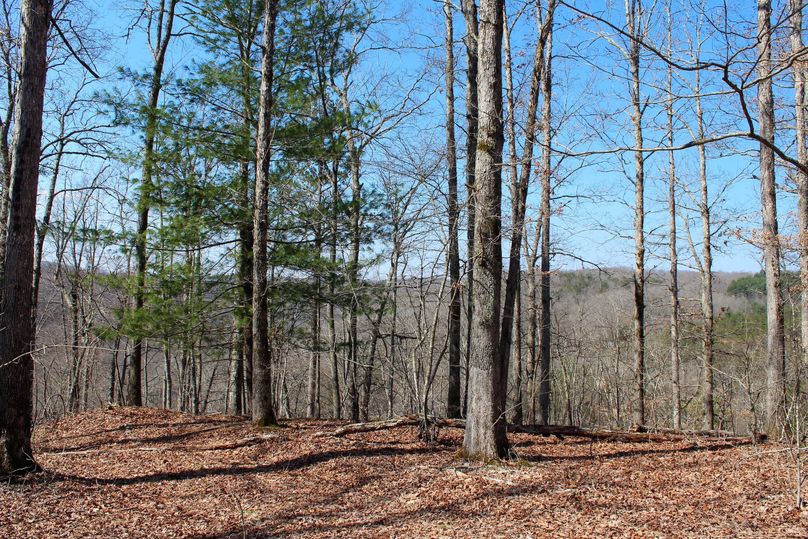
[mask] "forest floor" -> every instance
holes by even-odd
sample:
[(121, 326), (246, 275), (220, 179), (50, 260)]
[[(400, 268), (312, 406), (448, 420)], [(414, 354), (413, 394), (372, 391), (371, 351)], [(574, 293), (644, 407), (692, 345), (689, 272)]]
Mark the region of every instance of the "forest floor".
[(337, 422), (292, 420), (279, 429), (256, 431), (245, 419), (214, 415), (201, 417), (154, 409), (113, 408), (80, 414), (37, 427), (35, 437), (36, 456), (44, 471), (21, 481), (0, 482), (0, 537), (199, 537), (808, 537), (808, 511), (793, 510), (793, 472), (788, 455), (777, 445), (727, 447), (724, 443), (691, 440), (668, 443), (605, 443), (580, 439), (510, 435), (518, 459), (503, 465), (474, 466), (457, 457), (463, 431), (444, 428), (435, 444), (421, 443), (415, 428), (407, 427), (341, 437), (317, 436), (338, 426)]

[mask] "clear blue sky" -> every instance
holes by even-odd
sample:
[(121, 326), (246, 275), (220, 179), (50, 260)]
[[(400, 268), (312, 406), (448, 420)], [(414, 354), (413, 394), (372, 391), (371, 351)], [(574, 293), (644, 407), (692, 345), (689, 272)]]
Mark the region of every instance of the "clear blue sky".
[[(604, 38), (608, 30), (592, 22), (571, 21), (575, 16), (559, 7), (558, 24), (554, 42), (555, 64), (554, 106), (558, 131), (556, 143), (574, 153), (631, 144), (626, 95), (625, 62)], [(633, 188), (622, 171), (621, 157), (566, 158), (558, 173), (564, 180), (556, 192), (558, 206), (563, 208), (554, 219), (553, 234), (560, 251), (606, 266), (630, 265), (633, 261), (631, 234)], [(391, 49), (374, 54), (366, 60), (364, 75), (398, 72), (398, 82), (427, 70), (424, 86), (441, 84), (438, 62), (442, 60), (443, 21), (439, 3), (432, 0), (411, 0), (403, 2), (386, 1), (381, 6), (381, 13), (397, 20), (384, 23), (376, 37), (385, 36)], [(759, 271), (759, 251), (729, 233), (739, 228), (744, 234), (759, 224), (759, 203), (753, 151), (742, 157), (715, 158), (727, 148), (710, 149), (709, 171), (712, 193), (717, 200), (714, 216), (727, 233), (717, 236), (714, 269), (724, 271)], [(134, 29), (127, 41), (124, 37), (140, 3), (100, 0), (95, 24), (112, 35), (112, 46), (102, 69), (110, 70), (119, 64), (140, 70), (150, 63), (142, 30)], [(666, 246), (662, 242), (667, 232), (667, 209), (665, 204), (667, 153), (661, 153), (647, 158), (646, 230), (649, 234), (649, 266), (665, 265)], [(513, 35), (517, 80), (523, 80), (530, 66), (535, 24), (529, 11), (522, 15)], [(415, 126), (425, 139), (441, 140), (443, 116), (443, 91), (435, 93)], [(192, 63), (200, 53), (186, 36), (173, 43), (168, 63), (176, 71)], [(695, 149), (676, 153), (681, 180), (693, 190), (697, 179), (697, 154)], [(656, 145), (662, 133), (651, 125), (661, 122), (660, 108), (652, 103), (646, 116), (649, 145)], [(662, 84), (664, 74), (658, 65), (645, 73), (649, 86), (643, 90), (652, 102), (657, 93), (650, 84)], [(588, 2), (590, 8), (621, 24), (621, 5), (608, 12), (601, 2)], [(780, 206), (784, 224), (792, 221), (787, 214), (793, 210), (793, 197), (782, 195)], [(729, 129), (721, 115), (709, 115), (708, 131)], [(581, 267), (581, 261), (561, 255), (556, 262), (568, 268)], [(680, 124), (693, 126), (692, 114), (683, 103)], [(455, 36), (459, 41), (464, 31), (459, 13), (455, 20)], [(751, 4), (737, 16), (753, 21), (755, 13)], [(683, 264), (690, 258), (684, 236), (680, 240)], [(742, 150), (755, 150), (753, 145), (741, 140), (733, 143)], [(510, 15), (520, 10), (523, 2), (508, 2)], [(633, 173), (633, 156), (622, 155), (629, 173)], [(705, 100), (705, 108), (723, 106), (718, 99)], [(697, 220), (690, 223), (696, 240), (701, 234)], [(460, 83), (454, 91), (460, 100), (465, 90)], [(538, 187), (534, 187), (530, 201), (535, 208)], [(677, 142), (685, 142), (690, 135), (683, 132)], [(462, 50), (458, 42), (457, 53), (462, 68)], [(682, 200), (692, 207), (693, 203), (682, 193)], [(714, 81), (704, 83), (716, 90)]]

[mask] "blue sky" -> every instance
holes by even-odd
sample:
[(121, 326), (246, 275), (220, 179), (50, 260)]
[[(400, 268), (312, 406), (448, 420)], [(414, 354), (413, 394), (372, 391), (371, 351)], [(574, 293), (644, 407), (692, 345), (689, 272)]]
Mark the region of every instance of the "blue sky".
[[(627, 65), (605, 38), (606, 29), (596, 23), (574, 20), (574, 15), (560, 8), (554, 44), (554, 107), (557, 131), (556, 144), (573, 152), (605, 149), (629, 143), (631, 134), (623, 75)], [(629, 266), (633, 261), (631, 234), (633, 187), (620, 169), (619, 156), (567, 158), (558, 173), (565, 178), (554, 193), (563, 209), (554, 219), (553, 234), (560, 252), (572, 253), (576, 257), (558, 256), (555, 264), (568, 268), (582, 267), (581, 259), (606, 266)], [(385, 39), (390, 48), (367, 57), (360, 76), (371, 79), (381, 73), (393, 74), (402, 87), (425, 71), (424, 95), (441, 82), (443, 23), (441, 5), (433, 0), (411, 0), (403, 2), (382, 2), (379, 12), (396, 21), (382, 23), (374, 37), (379, 42)], [(758, 250), (729, 233), (737, 229), (746, 234), (759, 223), (759, 195), (755, 173), (754, 145), (738, 139), (733, 146), (748, 153), (744, 156), (718, 157), (722, 149), (709, 149), (710, 160), (708, 166), (712, 194), (719, 200), (715, 206), (716, 223), (725, 221), (727, 233), (717, 236), (714, 269), (722, 271), (759, 271), (761, 262)], [(101, 69), (108, 71), (119, 65), (141, 70), (151, 62), (142, 30), (134, 28), (127, 41), (124, 37), (140, 2), (99, 1), (94, 24), (111, 34), (111, 48)], [(646, 160), (646, 230), (649, 235), (649, 266), (666, 267), (667, 248), (661, 241), (667, 233), (666, 180), (667, 153), (661, 151)], [(429, 143), (442, 143), (444, 100), (442, 89), (434, 94), (424, 109), (426, 113), (408, 128)], [(525, 78), (535, 39), (533, 16), (527, 11), (512, 32), (517, 81)], [(168, 62), (176, 74), (199, 57), (199, 50), (185, 36), (172, 43)], [(696, 150), (677, 152), (677, 165), (682, 182), (693, 191), (697, 176)], [(621, 6), (593, 1), (577, 3), (620, 24)], [(646, 115), (648, 144), (656, 146), (663, 133), (651, 125), (660, 121), (660, 108), (652, 105)], [(652, 101), (657, 92), (652, 88), (664, 74), (658, 64), (647, 68), (645, 95)], [(455, 17), (456, 54), (461, 70), (463, 54), (459, 41), (464, 31), (459, 12)], [(784, 225), (791, 222), (788, 212), (793, 210), (793, 196), (781, 195), (780, 210)], [(709, 133), (728, 128), (720, 114), (708, 122)], [(464, 88), (459, 82), (455, 89), (458, 100), (458, 123), (461, 128)], [(693, 125), (693, 116), (683, 101), (680, 125)], [(688, 264), (689, 252), (683, 235), (679, 241), (683, 265)], [(753, 22), (755, 12), (749, 4), (736, 16)], [(726, 107), (726, 97), (705, 100), (705, 107)], [(523, 2), (508, 2), (511, 16), (523, 7)], [(538, 186), (531, 188), (531, 211), (535, 210)], [(702, 235), (697, 220), (690, 222), (695, 239)], [(633, 173), (631, 154), (624, 154), (629, 173)], [(720, 89), (709, 77), (704, 83), (711, 89)], [(689, 135), (683, 131), (676, 140), (685, 143)], [(693, 205), (682, 192), (682, 201)], [(599, 125), (603, 136), (594, 133)], [(507, 216), (507, 195), (504, 201)]]

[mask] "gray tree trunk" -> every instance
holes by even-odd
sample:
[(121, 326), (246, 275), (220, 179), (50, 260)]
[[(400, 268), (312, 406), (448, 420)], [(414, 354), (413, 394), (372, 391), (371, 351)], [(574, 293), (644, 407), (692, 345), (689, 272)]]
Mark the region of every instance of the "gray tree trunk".
[(634, 344), (634, 387), (633, 420), (634, 425), (641, 426), (645, 424), (645, 376), (644, 269), (645, 246), (644, 239), (644, 155), (639, 149), (643, 147), (643, 130), (642, 126), (643, 106), (641, 101), (640, 80), (640, 46), (638, 40), (643, 33), (641, 0), (626, 0), (626, 18), (628, 34), (632, 37), (629, 47), (629, 59), (631, 78), (632, 122), (634, 130), (635, 156), (635, 177), (634, 182), (635, 194), (634, 238), (635, 246), (633, 334)]
[[(533, 158), (533, 148), (535, 139), (537, 111), (544, 64), (544, 48), (553, 19), (555, 0), (550, 0), (546, 20), (542, 28), (535, 50), (527, 115), (525, 126), (525, 138), (518, 180), (517, 179), (515, 157), (515, 127), (512, 85), (509, 62), (510, 51), (506, 20), (505, 24), (507, 69), (509, 94), (509, 128), (512, 145), (512, 174), (513, 212), (508, 271), (506, 281), (500, 337), (500, 355), (502, 362), (503, 399), (507, 397), (507, 387), (509, 368), (509, 360), (513, 335), (513, 324), (515, 300), (521, 276), (521, 247), (524, 228), (524, 218)], [(507, 405), (503, 400), (502, 407)]]
[(448, 219), (449, 231), (448, 260), (450, 279), (450, 295), (448, 336), (449, 344), (449, 370), (447, 404), (447, 416), (451, 418), (461, 417), (461, 350), (460, 346), (461, 336), (461, 292), (458, 229), (459, 218), (458, 199), (458, 179), (455, 132), (454, 87), (454, 45), (452, 7), (451, 0), (444, 0), (445, 29), (445, 51), (446, 57), (445, 76), (446, 98), (446, 130), (448, 173)]
[[(674, 151), (670, 150), (668, 154), (669, 166), (668, 189), (670, 267), (670, 281), (669, 286), (671, 307), (670, 318), (672, 403), (672, 427), (677, 430), (681, 430), (681, 396), (680, 373), (679, 321), (680, 309), (678, 270), (677, 230), (676, 215), (677, 208), (676, 197), (676, 164)], [(667, 133), (669, 146), (674, 147), (674, 135), (673, 78), (673, 67), (668, 64), (667, 81), (667, 93), (668, 101), (666, 109), (667, 117)], [(668, 29), (668, 54), (672, 58), (672, 24), (671, 1), (667, 5)]]
[(550, 424), (551, 406), (551, 288), (550, 262), (552, 173), (552, 154), (551, 150), (552, 138), (552, 35), (553, 27), (551, 23), (545, 47), (545, 65), (542, 84), (543, 99), (542, 116), (542, 136), (543, 140), (541, 186), (541, 205), (540, 210), (541, 224), (540, 300), (541, 306), (539, 339), (540, 343), (539, 376), (539, 424)]
[(461, 5), (466, 27), (465, 43), (466, 49), (467, 78), (466, 83), (466, 122), (467, 126), (465, 184), (467, 195), (467, 251), (466, 274), (467, 285), (466, 322), (467, 326), (466, 345), (466, 367), (465, 389), (462, 415), (466, 415), (468, 408), (468, 393), (472, 340), (472, 325), (474, 310), (474, 269), (475, 263), (473, 255), (474, 251), (476, 210), (475, 203), (475, 177), (478, 122), (478, 87), (477, 83), (478, 61), (478, 24), (476, 0), (461, 0)]
[(472, 324), (472, 348), (470, 352), (468, 414), (464, 440), (464, 450), (469, 458), (485, 460), (503, 457), (507, 451), (506, 425), (503, 406), (502, 360), (499, 352), (502, 270), (501, 235), (501, 171), (503, 140), (502, 109), (502, 62), (503, 0), (482, 0), (480, 8), (479, 55), (478, 66), (478, 107), (479, 125), (475, 173), (476, 220), (474, 254), (475, 263), (474, 284), (474, 316)]
[(23, 0), (21, 7), (21, 56), (10, 173), (11, 189), (7, 234), (0, 314), (0, 473), (22, 473), (36, 468), (31, 445), (34, 364), (31, 349), (34, 339), (34, 327), (31, 323), (36, 203), (41, 147), (44, 92), (47, 68), (47, 43), (51, 4), (49, 0)]
[[(761, 201), (763, 220), (762, 240), (766, 281), (767, 307), (767, 364), (766, 431), (774, 437), (785, 422), (785, 355), (783, 301), (781, 291), (780, 264), (780, 250), (778, 234), (774, 152), (767, 146), (760, 144), (759, 159), (760, 163)], [(771, 77), (771, 0), (758, 0), (758, 75), (761, 79), (758, 85), (759, 128), (761, 137), (774, 143), (775, 130), (774, 107)]]
[(254, 263), (253, 284), (253, 394), (252, 421), (261, 427), (278, 423), (273, 408), (271, 359), (271, 348), (269, 340), (268, 314), (268, 298), (269, 294), (267, 245), (268, 241), (268, 202), (270, 182), (269, 174), (273, 128), (271, 120), (274, 102), (273, 91), (273, 78), (275, 45), (274, 40), (277, 15), (277, 0), (268, 0), (265, 5), (262, 53), (261, 80), (258, 119), (257, 148), (256, 154), (257, 162), (254, 215), (254, 242), (253, 247)]
[[(808, 369), (808, 176), (805, 172), (797, 171), (798, 189), (798, 220), (800, 231), (798, 238), (800, 258), (801, 303), (801, 369)], [(806, 110), (806, 84), (808, 75), (804, 60), (794, 64), (796, 136), (797, 156), (801, 163), (808, 164), (808, 146), (806, 146)], [(790, 8), (792, 12), (790, 40), (792, 52), (803, 51), (802, 24), (803, 18), (802, 9), (803, 4), (802, 0), (790, 0)]]
[[(703, 412), (703, 430), (713, 430), (715, 422), (714, 417), (713, 376), (714, 314), (712, 262), (712, 240), (710, 207), (707, 177), (707, 161), (705, 145), (698, 145), (699, 163), (700, 193), (699, 205), (702, 225), (702, 259), (700, 267), (702, 289), (701, 294), (702, 320), (703, 378), (702, 396)], [(697, 136), (699, 140), (704, 139), (704, 124), (700, 93), (700, 75), (697, 70), (695, 77)]]

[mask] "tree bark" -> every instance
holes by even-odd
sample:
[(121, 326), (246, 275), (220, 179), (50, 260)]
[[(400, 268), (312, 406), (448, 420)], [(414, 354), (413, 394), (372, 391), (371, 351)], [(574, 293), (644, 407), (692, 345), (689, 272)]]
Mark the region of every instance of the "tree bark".
[[(515, 157), (515, 134), (514, 103), (510, 73), (510, 57), (509, 34), (507, 30), (507, 21), (504, 22), (506, 53), (506, 72), (508, 76), (509, 100), (509, 128), (512, 145), (512, 175), (513, 209), (508, 271), (506, 281), (500, 336), (499, 352), (502, 362), (501, 378), (504, 386), (501, 398), (506, 399), (509, 368), (509, 360), (513, 335), (513, 325), (515, 298), (518, 292), (521, 275), (521, 247), (524, 228), (524, 218), (533, 158), (533, 149), (535, 138), (537, 112), (544, 65), (544, 47), (552, 25), (555, 0), (549, 0), (546, 21), (542, 24), (540, 36), (535, 49), (525, 130), (525, 138), (518, 179), (517, 179)], [(541, 21), (541, 11), (536, 15)], [(507, 407), (504, 400), (501, 407)]]
[(23, 0), (21, 7), (21, 50), (19, 83), (17, 95), (10, 178), (11, 192), (6, 240), (0, 316), (0, 473), (22, 473), (36, 469), (31, 444), (34, 363), (31, 355), (34, 338), (34, 327), (31, 322), (32, 302), (32, 285), (36, 220), (36, 202), (41, 150), (43, 104), (47, 65), (47, 50), (48, 28), (52, 5), (49, 0)]
[(274, 105), (273, 86), (274, 55), (275, 49), (275, 32), (278, 4), (277, 0), (268, 0), (265, 5), (264, 18), (262, 64), (258, 119), (257, 148), (256, 154), (257, 162), (254, 215), (254, 236), (253, 253), (254, 257), (253, 290), (253, 393), (252, 421), (260, 426), (275, 425), (277, 421), (273, 407), (272, 384), (271, 346), (269, 341), (268, 312), (269, 285), (268, 280), (268, 202), (270, 182), (270, 171), (271, 145), (273, 136), (272, 111)]
[[(798, 245), (800, 257), (801, 307), (801, 322), (800, 326), (801, 342), (800, 356), (801, 370), (808, 368), (808, 174), (797, 170), (798, 198), (798, 220), (800, 232), (798, 238)], [(797, 156), (801, 163), (808, 164), (808, 146), (806, 146), (806, 105), (806, 84), (808, 77), (805, 60), (795, 61), (794, 68), (796, 136)], [(803, 51), (802, 25), (803, 19), (803, 0), (790, 0), (790, 8), (792, 12), (790, 37), (792, 52)]]
[[(780, 263), (780, 249), (778, 231), (774, 155), (770, 147), (761, 142), (759, 156), (760, 166), (761, 200), (763, 219), (762, 239), (766, 279), (767, 313), (767, 380), (766, 403), (766, 430), (771, 437), (784, 426), (785, 416), (785, 354), (783, 300), (781, 292)], [(771, 0), (758, 0), (758, 75), (760, 79), (758, 86), (758, 99), (760, 136), (773, 143), (775, 135), (774, 107), (771, 77)]]
[(551, 235), (552, 158), (552, 47), (553, 27), (550, 23), (545, 50), (545, 65), (542, 75), (543, 106), (542, 111), (542, 137), (544, 142), (542, 152), (541, 197), (540, 215), (541, 221), (540, 301), (541, 305), (539, 338), (540, 342), (539, 381), (539, 423), (550, 424), (552, 387), (551, 380), (551, 301), (550, 245)]
[[(645, 308), (644, 287), (644, 258), (645, 254), (644, 231), (644, 157), (642, 151), (637, 150), (635, 154), (635, 204), (634, 227), (635, 258), (633, 284), (634, 290), (633, 334), (634, 342), (634, 386), (633, 421), (635, 426), (645, 425), (645, 333), (644, 312)], [(643, 130), (642, 125), (643, 107), (641, 102), (640, 77), (640, 46), (638, 40), (643, 33), (642, 24), (642, 9), (641, 0), (626, 0), (626, 20), (629, 34), (632, 38), (629, 47), (629, 59), (631, 78), (632, 122), (634, 130), (634, 141), (636, 148), (643, 148)]]
[(450, 295), (448, 336), (449, 344), (449, 370), (447, 404), (447, 416), (453, 418), (461, 417), (461, 312), (461, 292), (458, 229), (459, 216), (458, 201), (458, 179), (455, 132), (454, 87), (454, 45), (452, 7), (451, 0), (444, 0), (445, 29), (445, 52), (446, 56), (445, 75), (446, 99), (446, 130), (448, 173), (448, 219), (449, 231), (448, 260), (450, 279)]
[[(680, 308), (678, 274), (677, 230), (676, 215), (677, 206), (676, 199), (676, 164), (674, 150), (669, 150), (668, 155), (669, 166), (668, 187), (669, 232), (670, 264), (670, 280), (669, 287), (671, 298), (670, 324), (671, 356), (672, 412), (672, 423), (674, 429), (681, 429), (681, 396), (680, 373), (679, 320)], [(672, 83), (673, 85), (673, 71), (672, 66), (668, 65), (667, 80), (667, 94), (668, 102), (666, 107), (667, 119), (667, 133), (669, 145), (674, 147), (674, 116)], [(670, 0), (667, 7), (668, 25), (668, 53), (672, 58), (672, 17)]]
[[(707, 174), (707, 161), (705, 145), (698, 145), (699, 163), (700, 193), (699, 205), (702, 225), (702, 243), (701, 280), (702, 287), (701, 294), (702, 320), (703, 384), (702, 390), (703, 418), (703, 429), (708, 430), (714, 429), (713, 367), (714, 323), (713, 283), (712, 266), (712, 242), (711, 221)], [(695, 77), (697, 136), (700, 140), (704, 138), (704, 124), (700, 93), (700, 75), (697, 70)]]
[(462, 415), (466, 415), (468, 408), (468, 394), (472, 341), (472, 324), (474, 312), (474, 261), (476, 207), (475, 200), (475, 180), (478, 122), (478, 86), (477, 82), (478, 64), (478, 21), (476, 0), (461, 0), (461, 7), (466, 27), (465, 39), (467, 72), (466, 83), (466, 155), (465, 184), (467, 195), (467, 256), (466, 279), (467, 283), (466, 312), (467, 333), (466, 338), (466, 376)]
[[(320, 418), (320, 370), (321, 348), (321, 305), (322, 279), (319, 269), (315, 271), (315, 292), (316, 296), (313, 303), (311, 316), (312, 348), (309, 359), (307, 389), (307, 417), (314, 418)], [(314, 225), (315, 242), (315, 248), (318, 259), (322, 256), (322, 224), (318, 222)], [(322, 203), (322, 182), (324, 167), (320, 162), (317, 189), (317, 202), (319, 207)]]
[(474, 316), (471, 329), (473, 338), (469, 369), (468, 419), (464, 440), (464, 450), (469, 458), (488, 460), (505, 456), (507, 448), (503, 402), (502, 360), (499, 352), (502, 270), (501, 235), (501, 171), (503, 140), (502, 111), (502, 64), (503, 0), (483, 0), (480, 7), (479, 55), (478, 66), (478, 104), (479, 126), (475, 172), (476, 220), (474, 254), (475, 265), (474, 282)]

